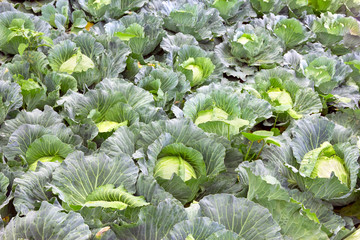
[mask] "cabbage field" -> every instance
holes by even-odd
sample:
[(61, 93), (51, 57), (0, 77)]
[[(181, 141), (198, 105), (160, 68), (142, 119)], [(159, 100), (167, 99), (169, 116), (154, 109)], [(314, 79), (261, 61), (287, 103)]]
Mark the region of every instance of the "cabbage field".
[(360, 0), (28, 0), (0, 0), (0, 240), (7, 240), (248, 240), (360, 240), (360, 232)]

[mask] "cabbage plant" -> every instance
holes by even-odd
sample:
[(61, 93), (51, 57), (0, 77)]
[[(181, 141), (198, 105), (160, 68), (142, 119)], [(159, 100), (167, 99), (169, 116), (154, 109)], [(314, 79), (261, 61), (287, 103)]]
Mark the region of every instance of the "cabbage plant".
[(144, 5), (148, 0), (123, 0), (119, 1), (109, 0), (82, 0), (80, 1), (71, 1), (75, 8), (80, 9), (90, 14), (89, 18), (93, 21), (97, 22), (106, 18), (110, 18), (117, 19), (125, 15), (127, 11), (131, 11), (136, 10)]
[[(111, 159), (104, 154), (85, 157), (82, 152), (74, 152), (64, 161), (62, 165), (54, 171), (52, 185), (54, 192), (72, 209), (79, 209), (83, 206), (90, 207), (100, 207), (118, 209), (132, 208), (144, 206), (149, 204), (141, 197), (133, 196), (135, 184), (133, 176), (137, 176), (138, 172), (138, 168), (130, 158), (124, 156)], [(77, 175), (76, 171), (82, 171), (82, 175)], [(90, 168), (84, 167), (87, 165), (91, 166)]]
[[(8, 160), (16, 160), (28, 165), (29, 169), (33, 171), (36, 169), (38, 162), (62, 162), (68, 154), (74, 151), (76, 146), (80, 145), (81, 141), (80, 137), (76, 135), (62, 123), (62, 119), (58, 120), (53, 120), (60, 116), (47, 107), (43, 113), (35, 109), (33, 112), (22, 112), (17, 118), (6, 122), (2, 131), (1, 134), (7, 143), (3, 150), (4, 154)], [(40, 119), (43, 117), (47, 117), (44, 119)], [(52, 120), (55, 122), (47, 122)]]
[(291, 12), (296, 14), (300, 16), (302, 12), (306, 11), (310, 14), (320, 14), (324, 12), (329, 12), (334, 13), (343, 5), (345, 1), (327, 0), (306, 0), (302, 1), (292, 0), (287, 0), (287, 5)]
[(214, 64), (215, 62), (214, 57), (203, 50), (199, 47), (195, 46), (184, 45), (183, 47), (179, 49), (179, 50), (175, 56), (173, 56), (175, 62), (174, 64), (174, 68), (179, 71), (185, 74), (186, 77), (192, 87), (194, 86), (201, 85), (208, 80), (215, 77), (218, 72), (216, 68), (220, 67)]
[[(296, 186), (303, 191), (308, 191), (314, 194), (315, 197), (341, 205), (353, 200), (355, 193), (355, 189), (357, 181), (357, 173), (359, 166), (357, 160), (359, 157), (359, 150), (357, 146), (350, 142), (348, 138), (340, 135), (334, 135), (333, 132), (337, 127), (334, 123), (325, 118), (314, 115), (298, 121), (290, 131), (292, 138), (289, 143), (278, 147), (272, 147), (264, 152), (262, 157), (268, 160), (274, 164), (279, 163), (283, 166), (282, 173), (290, 186)], [(278, 158), (276, 153), (286, 153), (286, 157)]]
[[(52, 70), (56, 72), (71, 74), (77, 81), (77, 85), (81, 88), (91, 85), (98, 82), (103, 78), (110, 77), (118, 77), (119, 73), (125, 69), (126, 63), (125, 63), (127, 55), (130, 54), (130, 49), (123, 43), (119, 39), (111, 38), (101, 43), (97, 41), (97, 39), (88, 33), (84, 33), (78, 35), (71, 40), (62, 41), (61, 43), (57, 44), (49, 51), (48, 60)], [(112, 64), (117, 67), (110, 70), (107, 66)], [(109, 47), (104, 52), (104, 50), (108, 45)]]
[(229, 86), (226, 90), (218, 84), (211, 84), (211, 85), (198, 88), (197, 93), (192, 96), (185, 102), (184, 109), (184, 115), (192, 120), (200, 128), (207, 132), (215, 133), (228, 139), (242, 131), (251, 128), (259, 122), (272, 116), (271, 108), (270, 104), (265, 101), (247, 93), (241, 93), (240, 89), (235, 88)]
[(348, 53), (352, 50), (358, 49), (360, 45), (360, 25), (356, 19), (351, 17), (346, 17), (340, 14), (322, 13), (319, 18), (314, 20), (311, 24), (311, 29), (316, 35), (319, 42), (332, 49), (334, 53), (341, 55)]
[(49, 61), (44, 53), (33, 51), (27, 51), (22, 55), (16, 55), (10, 62), (5, 65), (8, 70), (9, 80), (16, 82), (20, 87), (23, 98), (23, 107), (30, 111), (36, 108), (43, 109), (45, 105), (54, 106), (56, 101), (69, 90), (77, 91), (77, 80), (69, 74), (65, 73), (50, 72), (49, 67)]
[(298, 75), (306, 77), (313, 82), (316, 91), (322, 94), (327, 94), (331, 93), (334, 89), (344, 82), (346, 78), (351, 72), (351, 68), (344, 63), (342, 59), (333, 56), (320, 50), (311, 51), (307, 54), (303, 56), (298, 53), (294, 50), (290, 50), (284, 57), (290, 66), (296, 71)]
[(292, 18), (281, 18), (283, 19), (279, 19), (273, 29), (274, 33), (280, 38), (284, 41), (285, 46), (289, 49), (304, 43), (309, 40), (309, 39), (311, 35), (307, 30), (305, 26), (299, 20)]
[(237, 77), (245, 80), (247, 75), (253, 75), (255, 69), (251, 69), (252, 66), (260, 66), (267, 67), (275, 65), (281, 61), (284, 48), (281, 39), (274, 36), (266, 29), (259, 26), (237, 24), (229, 29), (226, 38), (227, 40), (217, 45), (214, 50), (221, 63), (226, 67), (225, 71), (228, 75)]
[(41, 46), (48, 45), (47, 43), (52, 41), (48, 36), (50, 33), (50, 25), (44, 21), (33, 15), (27, 15), (21, 12), (14, 10), (12, 11), (7, 11), (1, 12), (0, 17), (0, 48), (4, 53), (11, 54), (23, 53), (26, 49), (31, 50), (35, 50)]
[(329, 142), (325, 142), (320, 145), (320, 147), (312, 150), (308, 152), (304, 155), (300, 165), (300, 173), (303, 173), (305, 176), (313, 178), (330, 178), (333, 173), (337, 177), (341, 184), (346, 185), (344, 186), (349, 186), (349, 175), (348, 171), (345, 167), (345, 163), (343, 159), (338, 156), (333, 146)]
[(221, 17), (228, 23), (235, 23), (235, 22), (240, 20), (244, 20), (250, 17), (256, 17), (256, 13), (255, 12), (248, 1), (240, 0), (206, 0), (207, 5), (217, 9), (218, 10)]
[[(98, 133), (112, 133), (121, 126), (128, 126), (140, 121), (148, 121), (151, 119), (156, 117), (156, 110), (153, 97), (150, 93), (136, 86), (121, 79), (106, 79), (97, 85), (96, 89), (89, 91), (84, 95), (71, 91), (59, 100), (58, 104), (63, 106), (66, 113), (69, 119), (70, 124), (76, 124), (78, 123), (95, 125)], [(153, 115), (148, 115), (148, 111), (152, 111)], [(109, 135), (107, 134), (103, 136), (105, 137)]]
[(206, 134), (200, 129), (188, 120), (174, 120), (152, 122), (141, 129), (139, 138), (137, 142), (137, 146), (141, 147), (146, 155), (140, 164), (140, 169), (147, 175), (151, 175), (156, 179), (157, 183), (183, 203), (191, 202), (198, 194), (201, 184), (215, 177), (221, 172), (225, 170), (224, 162), (225, 152), (225, 147), (211, 139), (206, 138)]
[[(42, 17), (41, 18), (49, 23), (50, 23), (51, 26), (63, 31), (67, 28), (70, 21), (70, 17), (69, 16), (70, 10), (69, 1), (67, 0), (59, 0), (61, 1), (56, 1), (56, 2), (55, 6), (51, 3), (43, 5), (41, 8)], [(76, 25), (78, 24), (73, 24)]]
[[(257, 239), (260, 235), (264, 239), (281, 239), (282, 237), (278, 223), (273, 218), (267, 209), (260, 205), (245, 198), (238, 198), (229, 194), (216, 194), (204, 197), (199, 203), (194, 204), (194, 208), (198, 209), (196, 215), (191, 215), (174, 202), (168, 199), (155, 206), (150, 206), (140, 209), (142, 217), (136, 224), (129, 226), (115, 226), (114, 230), (118, 237), (126, 235), (134, 236), (135, 239), (152, 239), (159, 236), (164, 239), (206, 239), (210, 240), (217, 239)], [(229, 204), (234, 206), (233, 210), (229, 211)], [(145, 231), (150, 227), (153, 231)], [(160, 227), (166, 224), (166, 229)]]
[[(10, 240), (25, 238), (29, 239), (34, 238), (52, 239), (59, 238), (77, 239), (86, 240), (91, 236), (91, 232), (86, 224), (80, 214), (72, 211), (68, 214), (64, 212), (64, 209), (59, 206), (53, 205), (45, 201), (41, 203), (39, 211), (32, 211), (27, 214), (26, 217), (22, 217), (18, 216), (12, 219), (12, 220), (6, 228), (0, 235), (3, 239)], [(67, 226), (67, 228), (63, 230), (63, 225)]]
[(360, 87), (360, 79), (359, 75), (360, 71), (360, 55), (355, 52), (354, 53), (350, 53), (343, 56), (342, 57), (343, 60), (346, 65), (350, 66), (352, 71), (348, 76), (347, 81), (349, 84), (350, 85), (353, 83)]
[(0, 0), (0, 239), (54, 239), (187, 240), (326, 240), (355, 239), (358, 234), (360, 195), (359, 191), (360, 129), (360, 51), (360, 0), (38, 0)]
[(165, 108), (167, 104), (172, 102), (181, 100), (187, 91), (188, 92), (190, 89), (190, 83), (186, 80), (186, 76), (179, 72), (175, 72), (165, 66), (160, 65), (155, 67), (149, 66), (142, 67), (139, 72), (135, 77), (135, 81), (137, 82), (137, 86), (142, 88), (152, 93), (156, 106), (163, 107)]
[(161, 1), (157, 0), (151, 2), (145, 9), (149, 12), (159, 13), (164, 19), (164, 27), (169, 30), (175, 32), (180, 32), (194, 36), (199, 41), (208, 41), (213, 39), (213, 38), (222, 36), (225, 32), (225, 27), (223, 24), (223, 19), (219, 15), (219, 11), (214, 8), (206, 8), (205, 4), (199, 2), (193, 3), (185, 0), (175, 1)]
[(273, 68), (275, 69), (262, 70), (255, 74), (255, 83), (253, 87), (261, 94), (262, 98), (268, 101), (272, 106), (275, 115), (279, 117), (280, 122), (285, 120), (289, 115), (291, 118), (298, 119), (306, 115), (319, 112), (322, 108), (322, 104), (318, 94), (312, 90), (312, 88), (304, 86), (304, 82), (302, 82), (296, 78), (294, 72), (292, 72), (282, 68)]
[[(275, 166), (273, 162), (269, 162), (258, 160), (251, 162), (244, 162), (239, 165), (238, 169), (240, 178), (244, 180), (248, 186), (246, 197), (268, 209), (271, 213), (274, 219), (281, 226), (281, 233), (284, 237), (289, 236), (299, 238), (305, 237), (309, 239), (328, 239), (329, 237), (340, 236), (347, 231), (342, 232), (345, 228), (345, 221), (339, 216), (333, 213), (329, 206), (324, 206), (322, 201), (315, 198), (311, 192), (302, 192), (297, 189), (289, 189), (284, 180), (280, 169)], [(297, 228), (293, 228), (294, 224)], [(289, 214), (292, 216), (290, 219)]]
[(139, 14), (132, 14), (124, 17), (120, 20), (107, 23), (104, 27), (107, 34), (111, 36), (115, 36), (119, 38), (127, 44), (131, 49), (134, 57), (145, 56), (152, 52), (159, 44), (166, 32), (161, 28), (163, 24), (163, 20), (155, 15), (145, 14), (141, 13)]

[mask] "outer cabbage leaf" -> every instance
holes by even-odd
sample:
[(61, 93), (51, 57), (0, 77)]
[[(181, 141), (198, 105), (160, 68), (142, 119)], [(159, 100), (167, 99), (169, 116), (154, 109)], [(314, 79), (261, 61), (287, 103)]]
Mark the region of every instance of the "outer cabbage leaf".
[(21, 107), (22, 105), (22, 101), (23, 99), (20, 92), (20, 87), (18, 84), (4, 81), (0, 81), (0, 93), (1, 97), (0, 106), (0, 123), (2, 123), (5, 119), (8, 114), (8, 113)]
[(199, 140), (207, 138), (207, 135), (200, 129), (193, 124), (188, 120), (173, 119), (166, 121), (159, 121), (150, 123), (141, 130), (141, 138), (137, 141), (137, 145), (146, 149), (159, 138), (160, 135), (164, 133), (169, 133), (175, 142), (180, 142), (186, 145), (199, 141)]
[(282, 182), (278, 180), (276, 172), (270, 170), (272, 166), (265, 165), (261, 160), (259, 160), (250, 163), (246, 162), (241, 163), (237, 169), (242, 179), (247, 179), (248, 183), (247, 199), (251, 200), (262, 199), (269, 201), (276, 200), (289, 201), (289, 195), (286, 189), (282, 186)]
[(102, 79), (109, 78), (114, 78), (119, 77), (119, 74), (125, 70), (127, 57), (131, 53), (131, 49), (124, 43), (120, 39), (113, 37), (106, 41), (103, 45), (106, 50), (102, 52), (99, 58), (100, 73)]
[(68, 154), (74, 151), (71, 145), (64, 143), (58, 138), (54, 136), (50, 135), (43, 135), (30, 144), (26, 152), (26, 161), (30, 166), (29, 170), (35, 170), (38, 162), (46, 162), (61, 161), (66, 158)]
[(135, 86), (135, 85), (120, 79), (105, 79), (102, 81), (96, 87), (96, 89), (104, 90), (110, 92), (111, 94), (115, 94), (122, 95), (122, 96), (129, 105), (135, 109), (138, 109), (143, 108), (150, 105), (151, 107), (154, 103), (154, 101), (152, 95), (148, 92), (140, 88)]
[(197, 40), (191, 35), (181, 33), (177, 33), (173, 35), (171, 35), (167, 34), (166, 37), (164, 37), (160, 45), (162, 49), (174, 55), (177, 52), (185, 45), (188, 45), (199, 46), (199, 44)]
[(49, 63), (45, 54), (39, 51), (26, 51), (21, 55), (15, 55), (11, 62), (6, 64), (7, 69), (8, 68), (9, 72), (12, 76), (13, 81), (14, 80), (34, 78), (33, 79), (39, 78), (37, 79), (43, 80), (45, 76), (48, 72), (48, 67)]
[(44, 81), (44, 83), (47, 89), (48, 93), (48, 95), (52, 94), (56, 94), (56, 100), (58, 100), (62, 95), (66, 94), (68, 90), (77, 91), (77, 80), (72, 76), (68, 74), (54, 72), (50, 72), (52, 73), (46, 75)]
[(82, 0), (77, 2), (74, 5), (79, 8), (80, 8), (91, 15), (92, 20), (97, 21), (102, 20), (106, 12), (110, 7), (111, 0), (100, 1), (90, 0)]
[(222, 232), (225, 228), (224, 226), (218, 223), (213, 221), (206, 217), (198, 217), (200, 218), (196, 218), (189, 220), (185, 220), (174, 225), (172, 229), (167, 235), (166, 240), (180, 240), (185, 239), (190, 235), (191, 235), (193, 239), (200, 240), (206, 240), (212, 235), (216, 232)]
[(358, 239), (358, 238), (360, 235), (360, 230), (359, 229), (354, 232), (349, 236), (344, 239), (346, 240), (354, 240)]
[(51, 240), (54, 239), (85, 240), (90, 238), (91, 234), (89, 227), (85, 224), (83, 219), (79, 213), (72, 212), (68, 213), (64, 213), (62, 208), (52, 205), (47, 202), (42, 202), (40, 209), (37, 211), (31, 211), (24, 217), (17, 216), (11, 220), (2, 234), (0, 232), (0, 237), (5, 240), (30, 239), (47, 239)]
[(334, 99), (334, 106), (338, 107), (339, 108), (350, 108), (354, 109), (359, 107), (359, 103), (360, 97), (359, 88), (351, 83), (348, 85), (343, 85), (338, 87), (333, 90), (331, 94)]
[(264, 0), (250, 0), (252, 6), (258, 13), (262, 14), (267, 13), (271, 13), (269, 12), (276, 14), (284, 7), (284, 2), (280, 0), (268, 0), (270, 1)]
[[(270, 201), (263, 199), (259, 199), (258, 202), (269, 210), (273, 217), (276, 222), (278, 222), (281, 227), (281, 232), (283, 235), (292, 239), (308, 239), (315, 240), (319, 239), (324, 240), (329, 239), (326, 233), (321, 230), (321, 225), (319, 224), (317, 219), (312, 219), (312, 213), (304, 212), (303, 211), (301, 203), (296, 202), (280, 200), (274, 200)], [(310, 216), (306, 215), (309, 214)]]
[(81, 9), (90, 14), (92, 20), (96, 22), (108, 17), (115, 19), (117, 19), (124, 15), (128, 11), (132, 10), (136, 10), (144, 5), (148, 0), (134, 0), (136, 1), (128, 0), (120, 0), (122, 1), (108, 0), (97, 1), (95, 0), (79, 0), (81, 1), (75, 2), (75, 6)]
[(245, 239), (241, 237), (235, 233), (231, 231), (218, 231), (220, 232), (216, 232), (207, 238), (206, 240), (214, 240), (218, 239), (229, 240), (243, 240)]
[(202, 214), (204, 216), (208, 217), (212, 220), (224, 225), (226, 229), (233, 231), (245, 239), (282, 239), (282, 235), (280, 233), (280, 228), (267, 209), (245, 198), (237, 198), (234, 196), (227, 194), (218, 194), (216, 195), (210, 195), (205, 197), (199, 202)]
[(343, 1), (339, 1), (329, 0), (331, 1), (323, 0), (306, 0), (302, 1), (292, 0), (286, 0), (287, 4), (290, 10), (298, 16), (299, 16), (305, 11), (311, 14), (315, 13), (318, 14), (321, 12), (330, 12), (334, 13), (335, 12), (340, 8), (343, 3)]
[[(96, 82), (98, 82), (100, 77), (99, 73), (95, 73), (98, 71), (97, 67), (94, 62), (95, 56), (103, 51), (103, 47), (100, 43), (95, 43), (95, 39), (88, 34), (84, 35), (80, 35), (75, 40), (79, 41), (76, 43), (69, 40), (64, 41), (59, 44), (55, 45), (49, 52), (49, 63), (51, 67), (54, 71), (61, 72), (65, 72), (74, 76), (78, 80), (78, 85), (82, 87), (85, 84), (89, 86)], [(89, 79), (83, 80), (86, 82), (83, 82), (82, 78), (88, 71), (92, 73), (93, 77)], [(88, 47), (89, 48), (91, 52), (88, 51)]]
[(331, 90), (336, 86), (336, 82), (331, 82), (332, 76), (334, 76), (335, 72), (336, 65), (336, 61), (325, 57), (320, 57), (308, 63), (310, 64), (305, 68), (305, 76), (314, 81), (316, 87), (323, 89), (322, 92), (327, 93)]
[(224, 67), (225, 67), (223, 71), (228, 76), (239, 78), (243, 80), (245, 80), (247, 76), (252, 75), (253, 75), (255, 71), (255, 67), (250, 67), (244, 63), (238, 61), (236, 57), (231, 53), (231, 46), (227, 42), (223, 42), (214, 47), (216, 48), (214, 50), (216, 56)]
[(251, 4), (247, 1), (239, 0), (207, 0), (206, 3), (210, 6), (217, 9), (218, 10), (221, 17), (228, 23), (233, 23), (235, 22), (244, 20), (249, 18), (250, 17), (256, 17), (256, 13), (255, 12), (250, 5)]
[(176, 200), (171, 194), (165, 191), (151, 175), (146, 175), (142, 173), (140, 173), (138, 180), (136, 184), (136, 190), (138, 194), (145, 197), (147, 201), (154, 205), (158, 205), (161, 202), (167, 199), (171, 199)]
[(335, 113), (332, 113), (326, 116), (328, 119), (336, 123), (337, 124), (342, 126), (346, 128), (350, 128), (352, 132), (353, 135), (360, 136), (360, 120), (359, 122), (360, 116), (360, 111), (357, 109), (342, 109), (342, 110)]
[(141, 197), (137, 197), (127, 192), (127, 190), (122, 186), (115, 188), (113, 184), (107, 184), (96, 188), (93, 192), (90, 193), (86, 198), (85, 207), (100, 207), (117, 209), (122, 210), (128, 207), (135, 208), (144, 206), (149, 204)]
[(354, 52), (352, 53), (347, 54), (343, 56), (342, 57), (342, 58), (345, 64), (349, 65), (351, 67), (352, 71), (348, 76), (348, 77), (347, 81), (349, 85), (353, 85), (350, 83), (355, 83), (356, 85), (360, 87), (360, 56), (358, 53)]
[(83, 218), (86, 225), (88, 225), (91, 230), (93, 237), (100, 237), (103, 239), (116, 239), (114, 232), (110, 229), (110, 225), (116, 222), (117, 224), (124, 215), (122, 210), (116, 210), (108, 208), (109, 209), (98, 207), (83, 207), (79, 212)]
[(20, 79), (16, 82), (20, 85), (23, 98), (24, 105), (26, 105), (26, 109), (30, 111), (36, 108), (40, 108), (45, 105), (48, 101), (46, 92), (47, 92), (46, 86), (45, 86), (37, 79), (32, 79), (30, 78), (26, 80), (24, 79)]
[(319, 221), (323, 226), (323, 231), (328, 233), (337, 234), (345, 225), (345, 220), (341, 217), (333, 212), (333, 206), (330, 204), (315, 198), (310, 192), (305, 192), (303, 193), (297, 190), (291, 190), (290, 193), (291, 198), (298, 202), (301, 202), (305, 208), (310, 210), (312, 213), (316, 214), (316, 216)]
[(132, 156), (135, 152), (136, 150), (135, 145), (137, 137), (129, 128), (125, 127), (121, 127), (115, 131), (113, 135), (108, 138), (103, 142), (99, 151), (104, 153), (108, 156), (111, 157), (115, 157), (120, 154), (127, 154), (128, 156)]
[(318, 0), (309, 0), (309, 4), (313, 9), (314, 11), (319, 12), (324, 12), (328, 11), (330, 12), (334, 12), (339, 9), (342, 3), (342, 1), (336, 1), (330, 0), (332, 1)]
[(20, 126), (24, 124), (39, 125), (45, 127), (45, 128), (55, 126), (60, 126), (62, 122), (62, 117), (49, 106), (45, 106), (43, 111), (36, 109), (30, 112), (23, 110), (16, 115), (16, 118), (5, 121), (0, 130), (0, 135), (4, 142), (7, 142), (12, 133), (17, 130)]
[(288, 49), (292, 48), (307, 41), (310, 37), (310, 33), (306, 31), (305, 27), (300, 21), (296, 19), (291, 18), (289, 19), (283, 19), (277, 22), (276, 26), (274, 28), (274, 32), (277, 36), (283, 40), (285, 44)]
[(23, 3), (23, 7), (28, 11), (31, 11), (35, 13), (39, 13), (41, 10), (41, 8), (43, 5), (50, 4), (54, 3), (54, 0), (42, 0), (40, 1), (35, 1), (37, 2), (30, 1), (26, 1)]
[(335, 124), (325, 118), (317, 116), (318, 115), (314, 115), (307, 118), (297, 121), (295, 126), (291, 130), (293, 135), (293, 139), (290, 144), (293, 150), (294, 155), (298, 163), (302, 161), (306, 153), (307, 153), (321, 146), (321, 144), (327, 141), (331, 141)]
[(119, 238), (126, 240), (139, 240), (144, 239), (153, 240), (162, 239), (172, 228), (175, 224), (182, 221), (187, 219), (187, 215), (184, 208), (176, 202), (168, 199), (161, 202), (156, 206), (150, 206), (144, 207), (140, 210), (139, 215), (139, 219), (136, 223), (122, 226), (117, 225), (113, 225), (113, 230)]
[(14, 196), (14, 203), (15, 209), (19, 212), (23, 214), (27, 214), (30, 210), (34, 210), (43, 201), (49, 201), (54, 195), (46, 189), (46, 185), (51, 181), (52, 177), (52, 172), (60, 165), (57, 163), (44, 163), (46, 164), (39, 163), (36, 171), (29, 171), (22, 175), (21, 177), (14, 180), (14, 185), (16, 185)]
[(9, 184), (9, 180), (1, 171), (0, 173), (0, 204), (2, 205), (5, 200), (6, 200), (7, 196), (8, 188)]

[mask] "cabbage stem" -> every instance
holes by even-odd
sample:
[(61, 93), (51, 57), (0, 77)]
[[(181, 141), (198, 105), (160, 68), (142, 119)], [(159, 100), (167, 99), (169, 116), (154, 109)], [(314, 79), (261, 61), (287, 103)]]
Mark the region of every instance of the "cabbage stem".
[(246, 161), (248, 156), (253, 144), (253, 141), (252, 141), (249, 148), (248, 149), (248, 150), (245, 157), (244, 161)]

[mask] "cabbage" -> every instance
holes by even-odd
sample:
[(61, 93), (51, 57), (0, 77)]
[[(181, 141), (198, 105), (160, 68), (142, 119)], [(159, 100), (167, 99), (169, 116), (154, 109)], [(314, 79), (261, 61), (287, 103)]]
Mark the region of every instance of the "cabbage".
[(275, 102), (280, 105), (292, 107), (293, 103), (292, 99), (289, 93), (285, 90), (280, 90), (280, 88), (273, 88), (267, 91), (268, 95), (271, 100), (271, 101)]
[(181, 65), (181, 67), (191, 73), (192, 79), (191, 77), (190, 81), (191, 86), (201, 85), (204, 81), (205, 82), (207, 78), (211, 75), (215, 68), (215, 66), (212, 62), (210, 58), (204, 57), (197, 57), (195, 58), (191, 57), (184, 61)]
[(348, 171), (345, 166), (344, 160), (338, 156), (337, 156), (335, 151), (332, 145), (328, 142), (325, 142), (320, 145), (320, 147), (312, 150), (305, 154), (301, 163), (300, 168), (300, 172), (312, 178), (330, 178), (333, 173), (338, 179), (339, 179), (341, 183), (347, 186), (349, 185), (349, 175)]
[(191, 179), (192, 178), (196, 178), (196, 174), (194, 168), (185, 160), (180, 157), (172, 156), (168, 156), (166, 157), (160, 158), (156, 164), (154, 171), (154, 177), (160, 177), (164, 179), (168, 179), (170, 180), (173, 174), (175, 174), (179, 176), (183, 181), (187, 181)]

